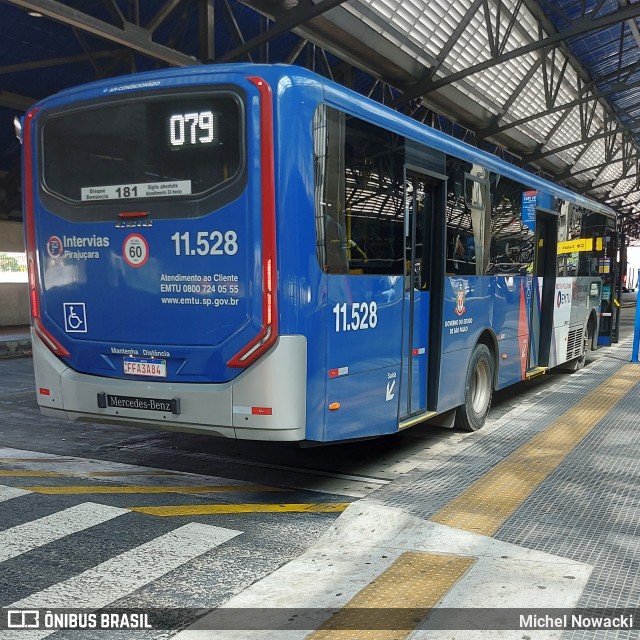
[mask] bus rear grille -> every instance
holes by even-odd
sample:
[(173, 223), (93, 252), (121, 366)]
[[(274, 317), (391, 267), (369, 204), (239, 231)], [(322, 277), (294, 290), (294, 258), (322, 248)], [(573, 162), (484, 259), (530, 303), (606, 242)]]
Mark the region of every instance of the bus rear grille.
[(571, 330), (569, 333), (567, 343), (567, 352), (566, 359), (569, 360), (579, 357), (583, 351), (583, 328)]

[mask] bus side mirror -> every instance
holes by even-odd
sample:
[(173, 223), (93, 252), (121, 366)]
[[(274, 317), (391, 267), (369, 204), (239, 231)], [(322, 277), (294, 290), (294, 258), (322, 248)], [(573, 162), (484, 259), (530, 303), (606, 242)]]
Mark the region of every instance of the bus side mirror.
[(22, 119), (17, 116), (15, 116), (13, 121), (15, 134), (21, 145), (23, 141), (22, 123)]

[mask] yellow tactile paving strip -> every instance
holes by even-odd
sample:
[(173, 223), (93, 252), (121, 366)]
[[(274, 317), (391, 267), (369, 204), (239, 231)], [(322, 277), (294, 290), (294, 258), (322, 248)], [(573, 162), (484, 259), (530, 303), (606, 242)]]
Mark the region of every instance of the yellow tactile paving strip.
[[(479, 534), (492, 535), (540, 484), (547, 478), (607, 414), (640, 380), (640, 365), (626, 365), (561, 416), (542, 432), (532, 438), (444, 507), (432, 517), (433, 521)], [(421, 621), (420, 609), (433, 609), (476, 560), (466, 557), (407, 552), (376, 579), (357, 594), (334, 616), (317, 630), (307, 636), (307, 640), (405, 640)], [(379, 624), (385, 630), (371, 630), (378, 625), (375, 616), (383, 616)]]
[(475, 562), (475, 558), (414, 552), (405, 552), (387, 569), (357, 594), (334, 616), (305, 639), (310, 640), (405, 640), (422, 619), (427, 610), (435, 607), (442, 598)]
[[(434, 515), (431, 520), (445, 525), (489, 536), (494, 534), (539, 485), (548, 477), (609, 412), (640, 380), (640, 365), (626, 365), (558, 418), (546, 429), (529, 440)], [(421, 622), (430, 609), (435, 608), (456, 582), (462, 578), (476, 560), (472, 557), (413, 552), (405, 552), (387, 569), (358, 593), (328, 621), (307, 636), (307, 640), (405, 640)], [(339, 503), (265, 504), (213, 504), (129, 507), (130, 510), (157, 516), (183, 516), (252, 513), (341, 512), (351, 503)], [(242, 491), (245, 487), (129, 487), (27, 487), (33, 491), (67, 493), (156, 493), (170, 492), (197, 493), (235, 490)], [(6, 471), (6, 475), (56, 477), (72, 475), (52, 472)], [(271, 491), (275, 488), (250, 486), (246, 490)], [(93, 473), (85, 475), (97, 476), (108, 474)]]
[(627, 364), (612, 377), (587, 395), (583, 400), (563, 414), (545, 430), (531, 439), (431, 517), (433, 521), (446, 525), (489, 536), (493, 535), (534, 490), (558, 467), (566, 457), (628, 392), (640, 379), (640, 365)]

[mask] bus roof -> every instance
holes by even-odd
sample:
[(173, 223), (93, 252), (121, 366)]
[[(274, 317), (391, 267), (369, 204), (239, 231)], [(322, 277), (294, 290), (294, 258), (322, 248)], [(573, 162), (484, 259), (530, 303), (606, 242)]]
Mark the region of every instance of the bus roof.
[(195, 83), (202, 84), (214, 76), (218, 81), (229, 82), (240, 73), (244, 75), (259, 75), (273, 86), (287, 78), (295, 85), (313, 83), (322, 91), (327, 103), (355, 116), (363, 118), (415, 141), (474, 164), (480, 164), (487, 169), (523, 183), (527, 186), (613, 218), (617, 215), (613, 209), (599, 202), (592, 200), (516, 166), (493, 155), (432, 128), (302, 67), (282, 64), (273, 65), (244, 63), (231, 63), (220, 65), (196, 65), (192, 67), (173, 68), (107, 79), (67, 89), (38, 103), (39, 107), (52, 108), (74, 101), (88, 100), (136, 91), (161, 88), (164, 83), (172, 84), (177, 76), (184, 82), (186, 76)]

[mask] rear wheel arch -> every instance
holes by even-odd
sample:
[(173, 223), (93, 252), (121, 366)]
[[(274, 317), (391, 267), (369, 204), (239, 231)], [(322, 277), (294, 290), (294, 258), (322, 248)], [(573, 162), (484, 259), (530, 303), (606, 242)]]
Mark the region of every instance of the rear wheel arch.
[(495, 333), (489, 329), (485, 329), (481, 334), (478, 339), (476, 346), (479, 344), (484, 344), (489, 350), (493, 359), (494, 368), (493, 369), (493, 378), (492, 382), (494, 391), (498, 387), (499, 363), (498, 354), (499, 352), (497, 340)]

